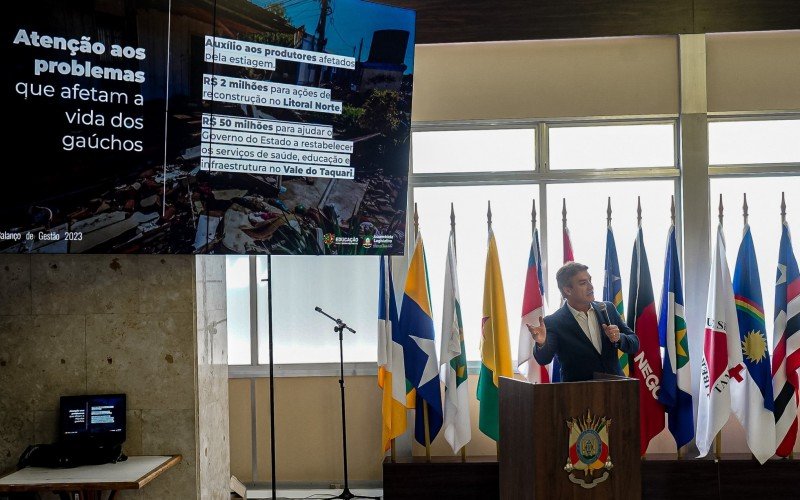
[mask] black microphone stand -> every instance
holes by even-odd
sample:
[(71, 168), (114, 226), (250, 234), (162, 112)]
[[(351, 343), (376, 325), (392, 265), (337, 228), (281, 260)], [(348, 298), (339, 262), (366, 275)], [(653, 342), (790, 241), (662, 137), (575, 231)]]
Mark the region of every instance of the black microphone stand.
[(344, 369), (343, 366), (343, 331), (346, 329), (353, 333), (357, 333), (354, 330), (339, 319), (333, 317), (325, 312), (319, 307), (315, 307), (315, 311), (327, 317), (336, 323), (334, 330), (339, 335), (340, 359), (340, 377), (339, 381), (341, 398), (342, 430), (344, 475), (344, 488), (341, 494), (327, 498), (334, 499), (340, 499), (347, 500), (355, 498), (360, 498), (380, 500), (380, 497), (361, 496), (353, 494), (349, 489), (347, 454), (346, 420), (345, 399)]

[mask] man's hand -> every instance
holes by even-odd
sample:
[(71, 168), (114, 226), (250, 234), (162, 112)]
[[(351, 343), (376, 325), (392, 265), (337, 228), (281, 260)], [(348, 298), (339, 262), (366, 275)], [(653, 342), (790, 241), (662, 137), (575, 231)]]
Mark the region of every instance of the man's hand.
[(603, 324), (602, 327), (606, 335), (612, 343), (619, 342), (620, 338), (620, 331), (617, 325), (607, 325)]
[(538, 318), (539, 326), (534, 326), (528, 323), (526, 325), (533, 339), (540, 347), (543, 346), (546, 340), (546, 328), (541, 316)]

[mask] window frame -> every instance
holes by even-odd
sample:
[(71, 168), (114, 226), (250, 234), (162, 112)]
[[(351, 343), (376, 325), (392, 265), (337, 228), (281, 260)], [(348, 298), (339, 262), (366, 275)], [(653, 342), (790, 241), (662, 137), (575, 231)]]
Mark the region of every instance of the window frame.
[[(439, 173), (413, 173), (413, 154), (409, 162), (407, 227), (413, 227), (414, 189), (418, 187), (446, 187), (455, 186), (538, 184), (538, 199), (540, 210), (538, 218), (541, 241), (547, 241), (547, 185), (552, 184), (625, 181), (636, 180), (673, 180), (676, 205), (676, 220), (678, 243), (682, 244), (682, 223), (680, 141), (679, 115), (675, 114), (665, 115), (529, 119), (521, 120), (489, 120), (412, 122), (411, 133), (434, 131), (456, 131), (523, 128), (535, 130), (535, 149), (533, 170), (523, 171), (447, 172)], [(673, 146), (675, 163), (673, 167), (640, 167), (605, 169), (549, 170), (549, 132), (550, 128), (613, 125), (639, 125), (643, 124), (672, 124), (674, 132)], [(273, 374), (279, 377), (339, 376), (339, 363), (324, 363), (275, 364)], [(258, 352), (257, 325), (253, 326), (258, 313), (251, 311), (251, 361), (250, 365), (229, 365), (229, 378), (256, 378), (269, 376), (269, 364), (258, 364)], [(376, 362), (345, 363), (345, 374), (352, 376), (373, 376), (377, 374)], [(258, 302), (254, 296), (257, 292), (257, 277), (253, 278), (257, 256), (251, 256), (251, 303), (254, 307)], [(549, 288), (547, 245), (542, 248), (543, 277), (545, 286)], [(468, 374), (478, 374), (480, 361), (468, 361)], [(410, 251), (411, 239), (407, 233), (406, 244), (406, 255)], [(757, 172), (765, 172), (762, 164)]]
[[(569, 118), (517, 120), (494, 120), (418, 122), (412, 123), (412, 133), (435, 130), (442, 131), (478, 130), (495, 127), (500, 128), (530, 128), (536, 130), (536, 165), (532, 171), (515, 172), (428, 173), (414, 174), (410, 164), (407, 214), (409, 227), (413, 224), (414, 190), (418, 187), (442, 187), (461, 186), (538, 184), (538, 222), (541, 241), (547, 241), (548, 235), (547, 185), (552, 184), (626, 181), (635, 180), (673, 180), (676, 205), (676, 221), (678, 244), (682, 246), (682, 209), (680, 184), (681, 178), (679, 116), (674, 115)], [(555, 127), (654, 124), (673, 124), (673, 144), (675, 167), (639, 167), (608, 169), (549, 170), (549, 129)], [(542, 271), (544, 286), (549, 290), (548, 256), (547, 247), (542, 245)], [(468, 373), (473, 376), (479, 373), (480, 361), (468, 361)], [(516, 373), (516, 360), (512, 360), (514, 368)], [(409, 238), (405, 249), (409, 252)], [(516, 349), (512, 345), (512, 357)]]

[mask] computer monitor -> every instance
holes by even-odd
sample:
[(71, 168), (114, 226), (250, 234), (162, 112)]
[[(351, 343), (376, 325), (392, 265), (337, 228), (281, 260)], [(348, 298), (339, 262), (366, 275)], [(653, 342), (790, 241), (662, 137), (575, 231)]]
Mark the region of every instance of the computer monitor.
[(60, 400), (60, 437), (62, 441), (71, 442), (90, 441), (107, 444), (122, 444), (126, 438), (126, 394), (62, 396)]

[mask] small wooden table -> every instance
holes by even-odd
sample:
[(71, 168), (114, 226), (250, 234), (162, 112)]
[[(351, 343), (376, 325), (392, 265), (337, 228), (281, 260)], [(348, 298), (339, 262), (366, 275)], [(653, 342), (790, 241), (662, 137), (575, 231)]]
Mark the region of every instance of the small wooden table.
[(0, 478), (0, 493), (49, 491), (55, 493), (70, 494), (69, 498), (73, 498), (76, 493), (79, 499), (102, 499), (102, 491), (109, 490), (108, 500), (114, 499), (118, 490), (140, 489), (167, 470), (181, 461), (182, 455), (170, 456), (131, 456), (125, 461), (109, 464), (80, 466), (66, 469), (55, 469), (35, 467), (27, 467)]

